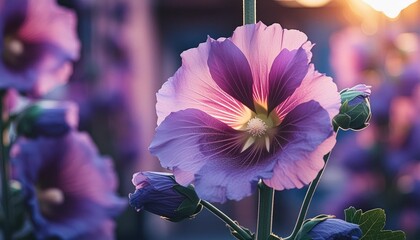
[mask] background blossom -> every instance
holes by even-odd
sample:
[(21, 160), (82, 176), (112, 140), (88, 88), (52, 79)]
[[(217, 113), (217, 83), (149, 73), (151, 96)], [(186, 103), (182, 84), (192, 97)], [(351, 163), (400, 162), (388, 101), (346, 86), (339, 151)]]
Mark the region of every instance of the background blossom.
[[(346, 193), (340, 196), (330, 195), (327, 199), (328, 209), (331, 209), (331, 214), (342, 215), (342, 208), (352, 205), (361, 208), (368, 209), (376, 206), (380, 203), (387, 210), (388, 224), (397, 228), (402, 228), (407, 234), (407, 239), (416, 239), (420, 236), (419, 225), (411, 222), (416, 222), (419, 217), (418, 211), (420, 207), (418, 203), (418, 176), (407, 169), (417, 169), (420, 158), (418, 143), (420, 124), (416, 114), (420, 102), (417, 93), (420, 88), (420, 73), (417, 66), (420, 62), (420, 39), (418, 34), (407, 28), (395, 25), (392, 29), (382, 29), (375, 35), (366, 35), (361, 30), (354, 28), (348, 28), (338, 32), (331, 38), (332, 55), (330, 60), (336, 75), (337, 85), (342, 86), (354, 83), (369, 83), (373, 85), (371, 98), (372, 108), (372, 119), (368, 128), (360, 133), (348, 134), (343, 134), (331, 157), (345, 169), (341, 175), (344, 182), (338, 188)], [(334, 185), (338, 184), (336, 179)]]
[[(63, 111), (66, 105), (55, 108), (43, 109), (38, 117), (39, 121), (34, 121), (32, 126), (36, 134), (27, 134), (32, 137), (19, 136), (11, 152), (14, 179), (21, 181), (26, 204), (30, 214), (37, 238), (42, 239), (57, 237), (61, 239), (92, 239), (88, 236), (94, 236), (99, 239), (113, 239), (113, 232), (114, 224), (112, 218), (118, 214), (126, 204), (124, 200), (118, 197), (115, 193), (117, 182), (111, 159), (100, 156), (94, 144), (88, 135), (75, 131), (74, 118), (71, 117), (74, 109), (74, 105), (67, 105), (67, 111)], [(49, 131), (44, 131), (49, 123), (51, 127), (56, 126), (59, 119), (63, 121), (61, 125), (67, 124), (68, 130), (53, 134)]]
[(57, 85), (65, 83), (72, 72), (72, 65), (71, 61), (78, 59), (80, 46), (76, 31), (76, 16), (72, 11), (57, 5), (54, 0), (17, 0), (13, 1), (9, 0), (2, 0), (0, 3), (0, 37), (2, 44), (0, 51), (1, 58), (0, 65), (0, 73), (1, 77), (0, 86), (1, 89), (10, 88), (15, 88), (20, 91), (35, 95), (43, 94), (50, 90)]

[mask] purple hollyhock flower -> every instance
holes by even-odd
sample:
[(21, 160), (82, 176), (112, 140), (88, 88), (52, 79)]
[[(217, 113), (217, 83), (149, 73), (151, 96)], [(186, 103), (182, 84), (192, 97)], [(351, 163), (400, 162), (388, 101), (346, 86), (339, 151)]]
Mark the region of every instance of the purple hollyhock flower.
[(0, 51), (0, 73), (1, 77), (0, 84), (0, 89), (13, 88), (34, 95), (40, 95), (48, 91), (57, 85), (65, 83), (72, 72), (72, 60), (76, 60), (79, 56), (80, 44), (76, 34), (76, 17), (73, 12), (57, 5), (54, 0), (0, 0), (0, 38), (1, 42)]
[(350, 223), (340, 219), (329, 218), (325, 220), (318, 223), (308, 232), (303, 236), (296, 238), (299, 239), (324, 240), (359, 240), (362, 236), (362, 232), (360, 228), (357, 224)]
[[(125, 206), (125, 201), (116, 195), (117, 181), (113, 168), (111, 159), (100, 156), (93, 142), (87, 134), (75, 131), (74, 114), (74, 105), (64, 104), (53, 108), (51, 104), (44, 108), (39, 104), (38, 117), (33, 117), (33, 124), (26, 128), (25, 135), (20, 135), (13, 146), (11, 153), (12, 173), (14, 179), (21, 182), (26, 203), (35, 231), (37, 239), (46, 239), (56, 237), (60, 239), (113, 239), (113, 219)], [(51, 127), (66, 126), (71, 129), (51, 133), (46, 126), (51, 122)], [(63, 123), (58, 125), (58, 119), (62, 119)], [(34, 129), (34, 133), (28, 133), (31, 128)], [(68, 113), (63, 112), (67, 105)]]
[(136, 191), (129, 195), (130, 205), (138, 211), (144, 210), (160, 216), (165, 219), (175, 222), (183, 220), (188, 218), (192, 218), (201, 211), (203, 205), (200, 205), (200, 201), (192, 186), (184, 187), (178, 184), (175, 180), (172, 174), (157, 172), (140, 172), (133, 175), (132, 183), (136, 186)]
[(210, 38), (196, 48), (185, 51), (182, 55), (182, 67), (162, 86), (157, 95), (158, 128), (150, 147), (151, 152), (159, 158), (162, 166), (173, 170), (177, 182), (185, 186), (193, 183), (200, 198), (216, 202), (223, 202), (227, 199), (239, 200), (252, 193), (260, 179), (264, 179), (265, 184), (278, 190), (302, 187), (312, 181), (324, 164), (323, 155), (329, 152), (336, 143), (331, 121), (338, 112), (340, 105), (340, 97), (336, 87), (331, 78), (317, 72), (310, 62), (312, 45), (305, 34), (296, 30), (287, 30), (276, 24), (267, 26), (260, 22), (238, 27), (231, 38), (214, 40)]

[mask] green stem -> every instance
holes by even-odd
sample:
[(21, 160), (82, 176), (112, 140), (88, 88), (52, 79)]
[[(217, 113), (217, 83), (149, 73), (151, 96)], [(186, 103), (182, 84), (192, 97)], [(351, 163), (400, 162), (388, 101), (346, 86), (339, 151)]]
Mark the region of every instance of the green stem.
[(229, 227), (235, 231), (241, 236), (243, 240), (252, 240), (252, 236), (249, 234), (243, 229), (233, 220), (230, 218), (224, 213), (216, 207), (210, 203), (204, 200), (199, 201), (202, 205), (204, 207), (210, 211), (212, 213), (219, 218), (228, 225), (229, 225)]
[(1, 170), (0, 175), (1, 173), (2, 195), (2, 204), (4, 215), (4, 221), (3, 225), (4, 229), (4, 238), (7, 240), (11, 239), (10, 218), (10, 208), (9, 199), (10, 195), (9, 188), (9, 181), (8, 156), (7, 151), (4, 140), (4, 136), (6, 128), (6, 123), (7, 121), (3, 119), (3, 110), (4, 112), (3, 106), (4, 102), (5, 91), (0, 92), (0, 140), (1, 162)]
[(318, 174), (316, 178), (311, 182), (307, 191), (303, 202), (298, 216), (298, 219), (293, 230), (292, 234), (284, 239), (285, 240), (294, 240), (302, 225), (306, 217), (308, 209), (319, 182), (327, 165), (330, 155), (331, 151), (323, 157), (324, 159), (325, 164), (324, 166)]
[(261, 180), (258, 185), (259, 192), (258, 221), (256, 235), (256, 240), (267, 240), (272, 232), (273, 207), (274, 195), (274, 189), (266, 186)]
[(243, 24), (252, 24), (256, 23), (256, 0), (243, 0)]

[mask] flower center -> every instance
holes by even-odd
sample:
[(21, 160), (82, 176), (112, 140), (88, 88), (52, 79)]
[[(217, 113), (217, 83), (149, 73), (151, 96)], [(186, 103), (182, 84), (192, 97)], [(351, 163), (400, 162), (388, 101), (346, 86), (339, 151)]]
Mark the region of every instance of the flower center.
[(10, 36), (6, 36), (3, 40), (3, 44), (4, 49), (2, 55), (2, 57), (5, 63), (10, 67), (14, 68), (20, 64), (22, 64), (22, 57), (24, 53), (25, 49), (24, 43), (20, 40), (14, 37)]
[(244, 145), (241, 152), (245, 151), (247, 149), (252, 146), (252, 145), (257, 144), (262, 147), (265, 147), (268, 152), (270, 151), (270, 138), (267, 133), (267, 130), (272, 127), (273, 127), (273, 122), (271, 118), (266, 116), (265, 114), (259, 114), (249, 120), (244, 130), (248, 132), (250, 135), (244, 144)]
[(23, 42), (15, 38), (9, 38), (5, 40), (6, 49), (12, 54), (17, 55), (17, 56), (22, 54), (24, 51), (24, 47)]
[(253, 137), (260, 137), (266, 133), (268, 127), (266, 123), (261, 119), (257, 117), (254, 117), (248, 121), (246, 129)]
[(52, 215), (55, 211), (54, 212), (54, 207), (58, 206), (64, 203), (65, 199), (64, 192), (57, 188), (55, 188), (39, 189), (38, 187), (37, 192), (37, 196), (40, 207), (41, 213), (47, 217)]

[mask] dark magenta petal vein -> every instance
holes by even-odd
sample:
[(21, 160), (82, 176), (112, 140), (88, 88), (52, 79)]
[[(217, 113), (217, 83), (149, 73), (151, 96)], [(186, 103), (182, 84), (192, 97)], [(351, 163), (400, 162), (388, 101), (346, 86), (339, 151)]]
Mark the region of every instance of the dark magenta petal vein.
[(309, 67), (306, 53), (303, 48), (298, 48), (300, 49), (290, 51), (287, 49), (283, 49), (275, 59), (271, 68), (269, 75), (268, 109), (268, 114), (282, 102), (292, 95), (298, 86), (299, 87), (307, 73)]
[(211, 76), (219, 87), (224, 91), (242, 103), (250, 109), (255, 111), (252, 88), (253, 88), (253, 82), (252, 73), (248, 62), (245, 56), (241, 51), (230, 39), (227, 39), (222, 42), (216, 41), (212, 41), (208, 60), (208, 64)]

